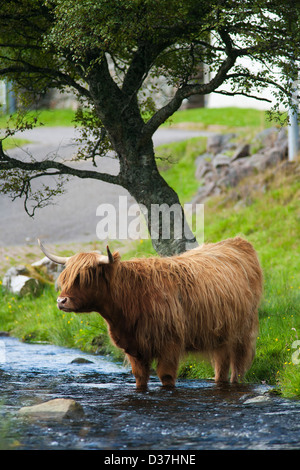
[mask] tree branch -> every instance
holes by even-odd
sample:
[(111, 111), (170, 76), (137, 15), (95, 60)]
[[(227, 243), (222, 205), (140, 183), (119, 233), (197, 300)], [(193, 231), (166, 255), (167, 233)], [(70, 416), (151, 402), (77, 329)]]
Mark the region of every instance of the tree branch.
[(223, 90), (215, 90), (214, 93), (221, 94), (227, 96), (233, 96), (240, 95), (244, 96), (258, 100), (267, 102), (272, 103), (272, 100), (265, 98), (253, 95), (243, 92), (231, 92)]
[[(89, 170), (79, 170), (56, 161), (52, 160), (48, 160), (29, 162), (25, 162), (9, 156), (5, 154), (3, 150), (2, 141), (0, 141), (0, 171), (6, 170), (19, 169), (30, 172), (35, 171), (44, 172), (38, 176), (64, 175), (75, 176), (81, 178), (87, 178), (96, 179), (105, 182), (120, 185), (120, 179), (119, 175), (112, 175)], [(59, 170), (53, 174), (46, 171), (50, 169)]]
[(233, 66), (237, 57), (237, 51), (233, 50), (231, 52), (222, 63), (213, 79), (209, 82), (205, 84), (185, 84), (179, 88), (172, 99), (163, 107), (158, 110), (145, 125), (144, 129), (142, 133), (141, 144), (145, 142), (145, 140), (151, 138), (154, 133), (158, 128), (162, 124), (176, 111), (179, 109), (183, 100), (195, 94), (202, 94), (200, 95), (208, 94), (214, 91), (222, 84), (226, 77), (227, 73)]
[[(58, 81), (60, 85), (63, 81), (67, 85), (72, 87), (76, 89), (80, 94), (90, 99), (90, 94), (88, 90), (84, 87), (79, 84), (72, 78), (68, 75), (60, 71), (45, 67), (40, 67), (27, 63), (23, 61), (23, 65), (13, 65), (0, 69), (0, 76), (5, 76), (11, 73), (23, 74), (30, 73), (35, 73), (39, 74), (43, 77), (47, 76), (52, 78), (54, 81)], [(17, 61), (20, 63), (20, 60)]]
[[(33, 195), (31, 189), (31, 184), (32, 180), (39, 178), (43, 176), (61, 176), (59, 172), (47, 173), (42, 172), (31, 176), (26, 175), (26, 177), (22, 179), (22, 184), (18, 193), (17, 192), (12, 199), (14, 202), (16, 198), (20, 198), (24, 197), (24, 207), (25, 211), (30, 217), (34, 217), (36, 209), (44, 207), (50, 203), (52, 197), (55, 195), (63, 192), (63, 184), (61, 181), (56, 189), (51, 189), (47, 186), (43, 186), (42, 190), (35, 192)], [(35, 203), (30, 213), (28, 204), (32, 199)]]
[(158, 56), (170, 43), (163, 42), (156, 45), (149, 43), (140, 44), (135, 54), (124, 78), (123, 85), (122, 89), (125, 94), (129, 95), (133, 94), (137, 92), (141, 86), (143, 81), (147, 75), (152, 66), (154, 61)]
[[(116, 83), (111, 76), (107, 60), (104, 55), (99, 62), (99, 57), (89, 59), (91, 63), (95, 59), (97, 59), (95, 64), (91, 67), (86, 79), (89, 86), (90, 94), (100, 118), (106, 128), (106, 119), (109, 114), (114, 115), (117, 109), (120, 109), (124, 100), (124, 95)], [(120, 117), (118, 114), (117, 120), (113, 120), (113, 124), (117, 126), (120, 124)]]
[(242, 77), (254, 80), (255, 81), (267, 84), (272, 85), (281, 90), (283, 93), (287, 94), (290, 92), (278, 83), (266, 77), (262, 78), (251, 74), (252, 73), (234, 73), (226, 76), (226, 80), (231, 79), (242, 78)]

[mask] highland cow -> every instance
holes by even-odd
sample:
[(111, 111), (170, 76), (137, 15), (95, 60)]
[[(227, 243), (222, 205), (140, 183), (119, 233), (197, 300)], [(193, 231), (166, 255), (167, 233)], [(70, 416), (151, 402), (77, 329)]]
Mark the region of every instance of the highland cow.
[(58, 257), (47, 252), (39, 241), (41, 248), (48, 258), (66, 266), (57, 280), (62, 292), (57, 300), (58, 309), (67, 312), (99, 312), (107, 323), (110, 336), (114, 344), (125, 352), (131, 364), (137, 388), (147, 388), (151, 363), (154, 359), (157, 364), (157, 374), (164, 386), (175, 386), (180, 357), (189, 352), (200, 352), (210, 358), (214, 366), (216, 382), (228, 381), (231, 370), (230, 381), (235, 382), (241, 380), (253, 361), (258, 330), (258, 308), (262, 292), (262, 273), (256, 252), (250, 243), (241, 238), (237, 237), (216, 243), (209, 243), (176, 256), (159, 258), (155, 257), (122, 261), (117, 252), (112, 254), (107, 246), (107, 256), (96, 252), (77, 254), (69, 258)]

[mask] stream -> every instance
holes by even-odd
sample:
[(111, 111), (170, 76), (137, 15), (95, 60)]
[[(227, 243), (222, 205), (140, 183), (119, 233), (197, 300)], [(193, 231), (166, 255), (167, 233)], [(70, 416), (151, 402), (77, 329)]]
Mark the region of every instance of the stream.
[[(248, 399), (266, 394), (270, 390), (269, 386), (244, 384), (220, 386), (209, 380), (195, 380), (179, 379), (175, 390), (163, 390), (156, 376), (151, 376), (148, 392), (135, 391), (135, 382), (130, 370), (122, 365), (114, 363), (107, 357), (87, 354), (80, 351), (46, 344), (28, 344), (11, 337), (0, 337), (0, 418), (5, 424), (5, 433), (1, 427), (0, 441), (3, 449), (7, 441), (18, 450), (107, 450), (111, 451), (150, 450), (176, 451), (211, 450), (285, 450), (300, 449), (300, 401), (286, 399), (267, 394), (268, 400), (257, 403), (245, 403)], [(55, 398), (71, 398), (80, 403), (84, 410), (84, 416), (74, 419), (29, 421), (17, 415), (19, 408), (51, 400)], [(79, 356), (93, 362), (80, 364), (71, 362)]]

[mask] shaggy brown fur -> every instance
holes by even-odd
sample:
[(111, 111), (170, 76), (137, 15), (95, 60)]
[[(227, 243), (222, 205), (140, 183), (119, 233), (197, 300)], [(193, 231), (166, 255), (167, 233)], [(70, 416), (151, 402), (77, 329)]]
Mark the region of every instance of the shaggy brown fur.
[(157, 372), (163, 384), (173, 386), (175, 383), (179, 359), (187, 351), (197, 351), (208, 354), (215, 365), (215, 381), (227, 381), (230, 368), (232, 382), (238, 381), (250, 367), (255, 353), (255, 344), (258, 328), (258, 307), (262, 292), (262, 273), (256, 253), (251, 244), (241, 238), (237, 237), (213, 244), (206, 244), (178, 256), (163, 258), (134, 259), (129, 261), (121, 261), (117, 252), (113, 254), (113, 263), (99, 265), (96, 253), (82, 253), (72, 256), (58, 279), (62, 289), (59, 308), (68, 311), (98, 311), (107, 321), (111, 337), (115, 344), (124, 350), (131, 363), (138, 387), (145, 387), (148, 381), (150, 364), (153, 359), (157, 359)]

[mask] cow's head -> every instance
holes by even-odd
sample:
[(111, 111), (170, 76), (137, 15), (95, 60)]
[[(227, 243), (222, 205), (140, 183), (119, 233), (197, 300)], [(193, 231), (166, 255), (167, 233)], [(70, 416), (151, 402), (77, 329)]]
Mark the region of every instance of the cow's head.
[(61, 257), (48, 252), (39, 239), (38, 241), (41, 249), (48, 259), (58, 264), (62, 264), (66, 267), (60, 274), (57, 282), (61, 292), (57, 300), (57, 305), (60, 310), (67, 312), (87, 312), (104, 310), (108, 300), (109, 288), (109, 281), (113, 264), (119, 258), (118, 253), (112, 254), (107, 246), (107, 255), (104, 255), (99, 252), (81, 253), (76, 254), (70, 257)]

